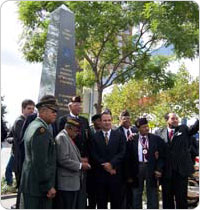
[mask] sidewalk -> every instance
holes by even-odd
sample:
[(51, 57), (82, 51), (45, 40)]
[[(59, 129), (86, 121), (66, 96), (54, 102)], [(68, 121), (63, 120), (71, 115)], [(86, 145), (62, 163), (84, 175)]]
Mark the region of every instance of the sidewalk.
[[(11, 147), (11, 145), (6, 142), (3, 142), (2, 145), (3, 147), (1, 149), (1, 180), (5, 175), (5, 171), (8, 161), (10, 157)], [(16, 193), (12, 193), (14, 194), (7, 194), (1, 195), (1, 205), (0, 209), (11, 209), (11, 206), (15, 204), (16, 202)]]
[(16, 194), (11, 194), (1, 195), (1, 206), (6, 209), (11, 209), (11, 206), (15, 204), (16, 202), (16, 198), (17, 194), (15, 193)]
[(11, 145), (6, 142), (3, 142), (2, 145), (3, 147), (1, 149), (1, 179), (4, 175), (5, 177), (5, 171), (8, 161), (10, 157), (11, 149)]

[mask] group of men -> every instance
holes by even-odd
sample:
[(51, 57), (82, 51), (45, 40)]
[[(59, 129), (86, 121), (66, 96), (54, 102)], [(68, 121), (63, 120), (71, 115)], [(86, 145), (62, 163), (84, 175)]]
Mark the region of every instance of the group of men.
[[(32, 115), (26, 118), (24, 125), (21, 125), (20, 143), (25, 151), (23, 162), (23, 167), (20, 173), (20, 181), (18, 193), (19, 202), (17, 208), (32, 209), (54, 208), (69, 209), (90, 208), (107, 209), (110, 201), (110, 209), (118, 209), (122, 208), (127, 209), (142, 209), (144, 185), (146, 182), (147, 209), (155, 209), (159, 208), (158, 199), (158, 185), (162, 184), (162, 194), (163, 208), (169, 209), (174, 208), (183, 209), (187, 209), (187, 177), (193, 173), (193, 165), (190, 152), (191, 136), (199, 131), (199, 121), (197, 120), (194, 125), (189, 128), (185, 125), (179, 125), (178, 116), (174, 113), (169, 113), (165, 116), (167, 127), (163, 129), (159, 129), (155, 134), (150, 133), (147, 118), (138, 118), (135, 123), (134, 127), (131, 126), (131, 121), (129, 112), (125, 110), (120, 113), (120, 127), (113, 129), (111, 112), (107, 110), (92, 117), (93, 127), (89, 126), (88, 120), (80, 116), (81, 110), (81, 100), (79, 96), (72, 97), (71, 101), (68, 105), (70, 113), (57, 119), (57, 114), (58, 106), (55, 97), (50, 95), (44, 95), (36, 106), (38, 110), (37, 116), (32, 117)], [(31, 117), (32, 120), (27, 120)]]

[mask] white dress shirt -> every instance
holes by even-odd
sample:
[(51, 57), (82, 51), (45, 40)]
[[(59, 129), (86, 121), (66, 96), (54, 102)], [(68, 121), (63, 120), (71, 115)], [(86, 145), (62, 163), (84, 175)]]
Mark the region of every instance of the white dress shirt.
[[(142, 135), (139, 134), (139, 137), (138, 142), (139, 140), (138, 145), (138, 158), (139, 162), (143, 162), (147, 162), (147, 161), (144, 157), (144, 161), (143, 160), (143, 150), (142, 152), (143, 148), (143, 147), (141, 143), (142, 139)], [(149, 148), (149, 143), (148, 138), (149, 137), (145, 136), (147, 145), (147, 148)]]
[(79, 117), (76, 115), (75, 115), (71, 112), (70, 111), (70, 115), (74, 118), (78, 119)]
[(131, 135), (132, 133), (132, 132), (130, 128), (128, 129), (124, 127), (123, 128), (124, 132), (127, 140), (128, 140), (128, 137), (127, 132), (129, 131)]

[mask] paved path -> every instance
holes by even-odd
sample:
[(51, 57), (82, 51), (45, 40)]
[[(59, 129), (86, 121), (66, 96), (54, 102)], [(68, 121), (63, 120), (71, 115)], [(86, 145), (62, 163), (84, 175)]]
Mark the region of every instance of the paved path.
[(11, 206), (15, 204), (16, 202), (16, 194), (8, 194), (10, 195), (5, 195), (1, 196), (1, 207), (4, 207), (0, 209), (6, 208), (7, 209), (11, 209)]
[[(4, 178), (5, 176), (5, 171), (8, 161), (10, 157), (11, 147), (11, 145), (6, 142), (4, 142), (2, 143), (1, 154), (1, 180), (3, 176)], [(1, 204), (0, 209), (10, 209), (13, 204), (15, 204), (16, 200), (16, 194), (11, 194), (7, 195), (2, 195), (1, 198)]]

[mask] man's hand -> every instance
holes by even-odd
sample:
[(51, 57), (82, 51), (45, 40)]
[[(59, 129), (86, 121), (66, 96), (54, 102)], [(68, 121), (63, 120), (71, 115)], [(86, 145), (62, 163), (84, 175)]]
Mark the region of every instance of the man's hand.
[(138, 135), (135, 133), (131, 133), (128, 138), (128, 141), (132, 141), (135, 135)]
[(155, 173), (155, 177), (157, 178), (161, 178), (162, 177), (162, 173), (158, 171), (153, 172)]
[(100, 164), (104, 167), (103, 168), (108, 172), (112, 170), (110, 169), (113, 169), (111, 164), (108, 162)]
[(116, 170), (114, 169), (112, 169), (108, 172), (112, 175), (115, 175), (116, 174)]
[(56, 192), (55, 188), (52, 187), (47, 193), (47, 197), (50, 199), (54, 198), (56, 194)]
[(116, 169), (113, 169), (111, 164), (108, 162), (100, 164), (103, 166), (104, 170), (105, 170), (112, 175), (115, 175), (116, 173)]
[(85, 171), (91, 169), (91, 167), (89, 163), (87, 162), (82, 162), (82, 168), (81, 169)]

